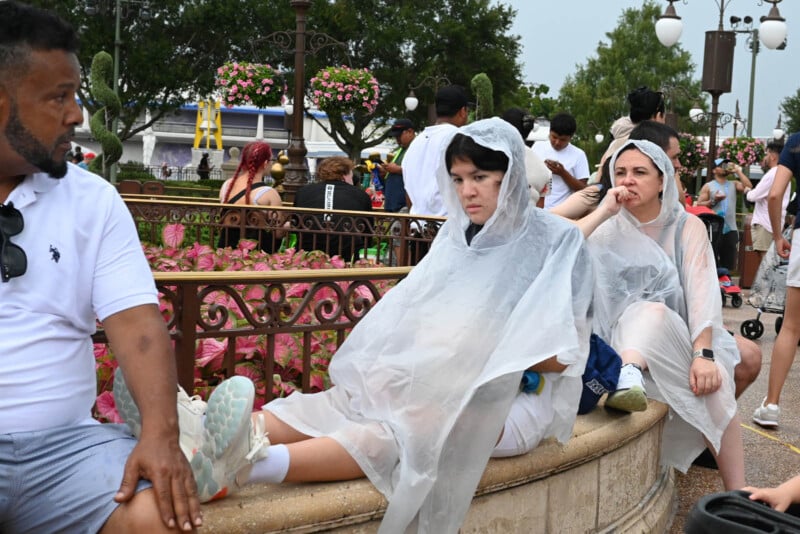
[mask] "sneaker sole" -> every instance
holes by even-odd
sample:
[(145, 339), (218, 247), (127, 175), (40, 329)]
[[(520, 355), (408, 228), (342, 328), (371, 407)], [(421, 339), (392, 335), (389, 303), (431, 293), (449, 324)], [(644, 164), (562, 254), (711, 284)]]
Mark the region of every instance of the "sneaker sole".
[(127, 425), (135, 437), (139, 438), (141, 434), (141, 417), (137, 406), (125, 382), (121, 368), (115, 370), (113, 386), (113, 394), (117, 411), (121, 418)]
[(633, 412), (645, 411), (648, 406), (647, 398), (644, 390), (637, 385), (632, 388), (615, 392), (608, 397), (605, 403), (606, 407), (615, 409), (620, 411)]
[(778, 422), (776, 421), (761, 419), (753, 416), (752, 421), (762, 427), (767, 428), (777, 428), (778, 426)]
[(230, 445), (238, 439), (249, 439), (250, 421), (255, 393), (253, 383), (245, 377), (237, 376), (225, 381), (216, 388), (209, 399), (207, 408), (203, 443), (200, 449), (191, 460), (191, 464), (198, 490), (200, 501), (206, 502), (226, 496), (229, 492), (229, 485), (234, 482), (236, 473), (230, 473), (231, 479), (224, 487), (214, 477), (214, 466), (216, 461), (223, 457)]

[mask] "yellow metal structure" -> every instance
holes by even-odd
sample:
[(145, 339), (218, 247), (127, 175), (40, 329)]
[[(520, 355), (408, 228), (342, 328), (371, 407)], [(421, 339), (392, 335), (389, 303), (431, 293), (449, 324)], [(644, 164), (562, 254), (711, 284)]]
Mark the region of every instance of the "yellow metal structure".
[(193, 146), (195, 149), (199, 148), (204, 136), (205, 138), (205, 148), (210, 148), (212, 135), (213, 136), (217, 150), (222, 150), (222, 130), (221, 123), (220, 102), (212, 100), (198, 102), (196, 129)]

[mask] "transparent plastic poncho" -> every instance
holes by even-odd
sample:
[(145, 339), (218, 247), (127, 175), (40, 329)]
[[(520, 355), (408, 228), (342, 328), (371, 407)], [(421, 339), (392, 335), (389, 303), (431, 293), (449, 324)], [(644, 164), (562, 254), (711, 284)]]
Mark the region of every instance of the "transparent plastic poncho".
[(436, 177), (450, 216), (441, 228), (427, 256), (359, 322), (333, 359), (329, 372), (335, 387), (315, 395), (295, 394), (267, 405), (278, 417), (307, 435), (333, 437), (347, 449), (389, 503), (380, 532), (457, 533), (520, 385), (523, 370), (554, 355), (568, 368), (561, 375), (552, 375), (555, 416), (548, 433), (564, 443), (571, 435), (581, 391), (590, 333), (589, 312), (593, 281), (591, 266), (580, 232), (571, 223), (531, 206), (525, 174), (524, 146), (517, 131), (500, 119), (486, 119), (459, 129), (478, 143), (508, 155), (511, 165), (502, 182), (496, 211), (468, 246), (464, 234), (470, 221), (460, 205), (443, 160)]
[[(693, 460), (705, 447), (702, 437), (708, 438), (715, 450), (719, 450), (721, 435), (737, 408), (734, 397), (733, 369), (740, 359), (734, 338), (723, 327), (721, 298), (714, 257), (705, 226), (697, 217), (687, 213), (679, 203), (673, 167), (665, 153), (656, 145), (647, 141), (629, 141), (612, 156), (611, 169), (615, 166), (617, 156), (631, 144), (649, 157), (663, 174), (663, 187), (660, 213), (654, 220), (642, 223), (624, 208), (597, 228), (588, 241), (596, 278), (594, 298), (595, 331), (609, 343), (619, 338), (619, 329), (624, 315), (624, 327), (635, 334), (639, 351), (645, 355), (649, 369), (646, 387), (648, 396), (669, 404), (672, 411), (662, 439), (662, 463), (686, 471)], [(725, 379), (719, 394), (696, 397), (689, 387), (689, 370), (692, 360), (692, 343), (706, 327), (712, 330), (712, 347)], [(640, 313), (624, 313), (632, 309), (642, 311), (641, 303), (662, 303), (676, 314), (676, 320), (682, 324), (668, 331), (675, 332), (673, 337), (664, 336), (664, 317), (655, 320)], [(611, 343), (618, 352), (622, 348)]]

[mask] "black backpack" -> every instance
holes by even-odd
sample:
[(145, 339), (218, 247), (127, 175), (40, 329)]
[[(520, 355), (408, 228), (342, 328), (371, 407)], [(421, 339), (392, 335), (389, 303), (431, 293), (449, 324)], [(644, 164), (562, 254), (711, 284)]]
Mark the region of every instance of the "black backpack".
[(688, 534), (715, 534), (719, 533), (730, 534), (782, 533), (800, 533), (800, 506), (795, 504), (785, 512), (778, 512), (764, 503), (750, 500), (748, 491), (730, 491), (704, 496), (698, 501), (688, 515), (684, 530)]

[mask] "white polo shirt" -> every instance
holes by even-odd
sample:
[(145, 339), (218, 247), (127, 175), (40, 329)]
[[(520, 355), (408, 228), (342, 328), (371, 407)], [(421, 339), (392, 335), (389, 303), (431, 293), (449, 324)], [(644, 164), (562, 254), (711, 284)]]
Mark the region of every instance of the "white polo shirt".
[[(587, 180), (590, 174), (588, 160), (584, 151), (570, 143), (563, 149), (557, 152), (548, 140), (536, 142), (531, 149), (543, 160), (555, 160), (561, 163), (568, 172), (575, 178), (579, 180)], [(564, 181), (561, 177), (553, 173), (551, 191), (545, 198), (545, 209), (551, 208), (558, 205), (574, 192)]]
[(22, 213), (24, 221), (23, 233), (9, 239), (26, 251), (27, 273), (0, 285), (0, 434), (57, 427), (89, 421), (96, 394), (95, 360), (90, 336), (96, 329), (96, 317), (103, 319), (115, 313), (138, 305), (158, 302), (153, 277), (143, 253), (131, 215), (114, 188), (103, 179), (69, 163), (69, 171), (63, 179), (54, 179), (43, 173), (28, 176), (7, 198)]

